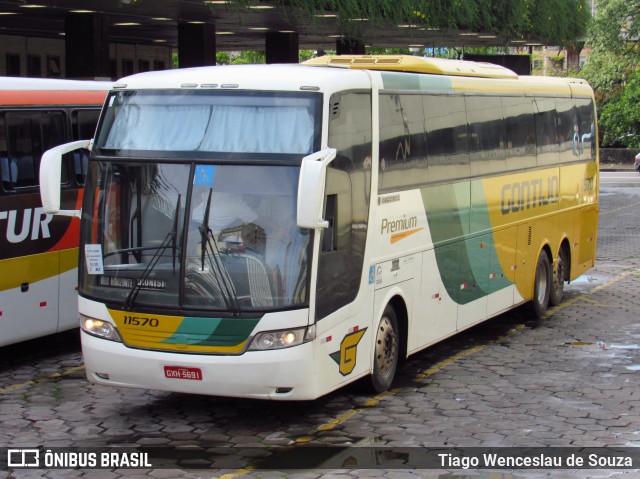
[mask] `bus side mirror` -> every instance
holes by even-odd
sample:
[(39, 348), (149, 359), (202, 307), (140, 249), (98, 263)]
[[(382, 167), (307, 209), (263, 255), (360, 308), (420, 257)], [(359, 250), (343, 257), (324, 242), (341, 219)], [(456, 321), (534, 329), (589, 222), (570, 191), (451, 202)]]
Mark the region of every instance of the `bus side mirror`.
[(40, 187), (40, 194), (44, 212), (48, 214), (56, 214), (66, 216), (80, 217), (80, 211), (76, 210), (60, 210), (61, 192), (61, 177), (62, 155), (83, 148), (88, 149), (90, 145), (91, 140), (82, 140), (68, 143), (58, 146), (46, 151), (43, 155), (41, 160), (39, 173)]
[(316, 229), (328, 227), (328, 222), (322, 218), (327, 166), (336, 156), (336, 149), (332, 148), (327, 148), (307, 156), (302, 159), (298, 188), (297, 205), (297, 225), (301, 228)]

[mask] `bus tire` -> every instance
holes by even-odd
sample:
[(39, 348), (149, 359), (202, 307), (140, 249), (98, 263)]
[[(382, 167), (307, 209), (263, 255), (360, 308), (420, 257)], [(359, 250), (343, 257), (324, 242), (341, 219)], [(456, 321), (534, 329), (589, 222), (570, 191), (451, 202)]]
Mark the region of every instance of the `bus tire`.
[(551, 305), (556, 306), (562, 302), (566, 272), (568, 265), (564, 248), (561, 248), (559, 252), (555, 267), (552, 274), (552, 281), (549, 302)]
[(394, 378), (398, 363), (400, 340), (398, 325), (396, 314), (392, 306), (387, 305), (377, 327), (375, 340), (374, 351), (373, 371), (370, 378), (373, 389), (377, 394), (386, 391), (390, 386)]
[(534, 294), (530, 304), (531, 315), (538, 319), (542, 319), (545, 315), (549, 302), (552, 284), (552, 268), (547, 254), (545, 251), (541, 251), (537, 262), (535, 275), (534, 278)]

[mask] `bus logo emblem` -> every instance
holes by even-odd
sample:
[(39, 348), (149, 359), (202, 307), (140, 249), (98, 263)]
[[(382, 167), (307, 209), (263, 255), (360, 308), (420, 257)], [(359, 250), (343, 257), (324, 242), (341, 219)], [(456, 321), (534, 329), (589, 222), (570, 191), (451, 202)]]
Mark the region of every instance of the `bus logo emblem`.
[(341, 375), (346, 376), (350, 374), (356, 366), (357, 352), (357, 347), (367, 328), (356, 330), (346, 335), (343, 339), (340, 345), (340, 350), (329, 355), (339, 366), (339, 371)]

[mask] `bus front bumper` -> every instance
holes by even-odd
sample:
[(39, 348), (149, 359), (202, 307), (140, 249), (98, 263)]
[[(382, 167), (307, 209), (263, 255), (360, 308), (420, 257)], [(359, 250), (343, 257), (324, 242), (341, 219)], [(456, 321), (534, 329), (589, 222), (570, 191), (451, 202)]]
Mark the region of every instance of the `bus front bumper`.
[(314, 384), (313, 343), (306, 343), (295, 347), (269, 351), (248, 351), (241, 355), (215, 355), (170, 353), (128, 348), (124, 344), (98, 338), (81, 331), (81, 337), (86, 373), (89, 380), (94, 383), (111, 386), (147, 389), (219, 396), (287, 400), (306, 400), (318, 397)]

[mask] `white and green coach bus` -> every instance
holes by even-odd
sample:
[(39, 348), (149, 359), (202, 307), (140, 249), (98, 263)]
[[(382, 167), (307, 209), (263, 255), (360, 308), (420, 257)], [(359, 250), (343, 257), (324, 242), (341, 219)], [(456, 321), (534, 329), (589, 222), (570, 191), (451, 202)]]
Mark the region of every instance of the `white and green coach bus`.
[[(341, 56), (319, 58), (302, 65), (261, 65), (200, 68), (138, 74), (118, 81), (106, 102), (93, 143), (82, 211), (79, 280), (79, 307), (86, 372), (92, 383), (212, 395), (292, 400), (313, 399), (368, 375), (376, 392), (389, 388), (401, 359), (476, 324), (527, 302), (538, 316), (561, 301), (564, 285), (594, 265), (598, 206), (598, 161), (593, 92), (583, 80), (521, 77), (504, 68), (488, 64), (399, 56)], [(42, 160), (43, 205), (50, 212), (59, 211), (59, 155), (79, 145), (68, 145), (48, 151)]]

